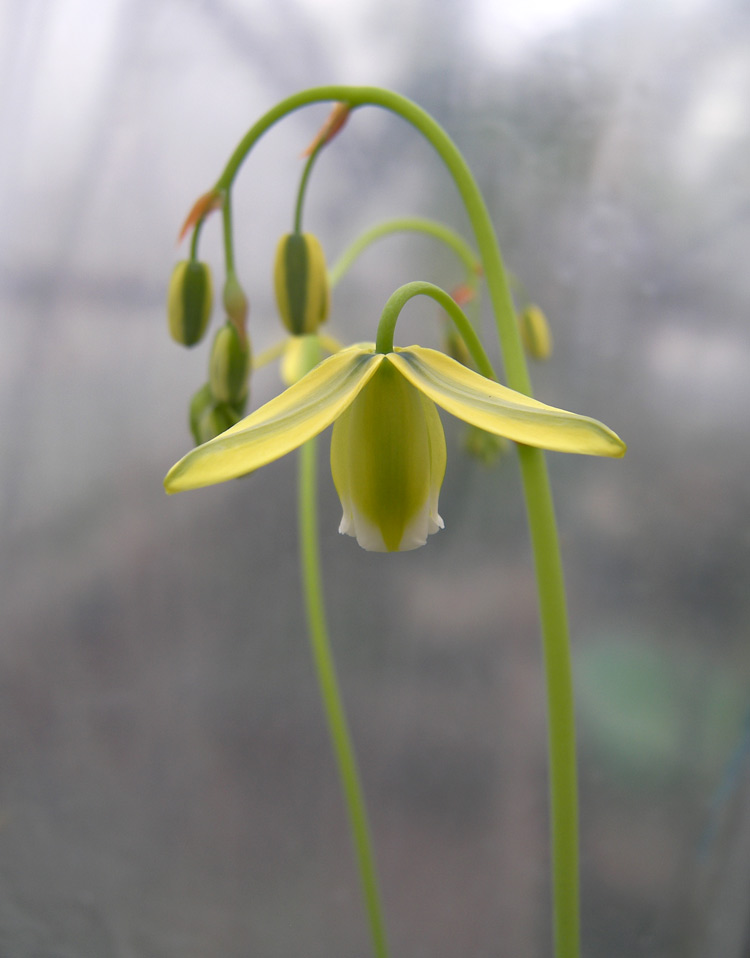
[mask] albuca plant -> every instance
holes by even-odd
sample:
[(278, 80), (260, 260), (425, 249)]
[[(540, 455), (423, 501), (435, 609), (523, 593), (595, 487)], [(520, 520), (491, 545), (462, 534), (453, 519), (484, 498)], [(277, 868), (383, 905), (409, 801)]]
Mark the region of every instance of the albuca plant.
[[(365, 803), (331, 654), (323, 600), (317, 531), (315, 437), (333, 423), (330, 455), (332, 476), (343, 509), (339, 531), (354, 536), (364, 549), (385, 552), (415, 549), (444, 526), (437, 507), (448, 451), (437, 406), (469, 424), (467, 448), (488, 459), (504, 441), (516, 444), (534, 554), (547, 685), (554, 930), (556, 958), (576, 958), (580, 953), (577, 781), (570, 654), (562, 565), (543, 449), (619, 458), (626, 450), (620, 438), (601, 422), (540, 403), (532, 397), (522, 342), (534, 359), (546, 359), (552, 347), (547, 321), (539, 307), (527, 301), (516, 311), (495, 233), (477, 185), (458, 149), (436, 122), (410, 100), (382, 89), (333, 86), (308, 90), (282, 101), (255, 123), (236, 148), (215, 186), (199, 199), (188, 216), (182, 236), (192, 231), (190, 258), (176, 265), (169, 291), (169, 327), (174, 339), (192, 347), (207, 330), (212, 285), (208, 267), (198, 259), (199, 234), (208, 215), (222, 211), (226, 274), (223, 297), (227, 317), (212, 343), (208, 379), (191, 402), (190, 423), (197, 446), (172, 467), (165, 479), (165, 490), (172, 493), (227, 481), (300, 449), (299, 496), (300, 554), (311, 646), (350, 820), (374, 952), (378, 958), (389, 954)], [(318, 238), (301, 230), (305, 191), (317, 157), (344, 125), (353, 110), (369, 105), (384, 108), (406, 120), (429, 141), (445, 164), (464, 203), (478, 251), (442, 223), (410, 218), (378, 225), (355, 242), (330, 271)], [(333, 112), (309, 149), (299, 185), (292, 232), (279, 240), (273, 281), (281, 318), (287, 334), (281, 343), (253, 361), (247, 327), (248, 305), (236, 273), (232, 231), (231, 191), (241, 165), (261, 136), (282, 118), (308, 104), (334, 102)], [(464, 266), (466, 281), (451, 294), (428, 282), (413, 282), (396, 290), (384, 305), (372, 342), (345, 346), (326, 332), (331, 289), (368, 244), (392, 232), (427, 233), (452, 248)], [(447, 318), (443, 351), (416, 345), (394, 346), (396, 323), (405, 304), (416, 295), (433, 298)], [(487, 285), (505, 365), (507, 386), (499, 383), (472, 321), (462, 307), (475, 306), (482, 277)], [(286, 390), (244, 418), (251, 369), (280, 356)]]

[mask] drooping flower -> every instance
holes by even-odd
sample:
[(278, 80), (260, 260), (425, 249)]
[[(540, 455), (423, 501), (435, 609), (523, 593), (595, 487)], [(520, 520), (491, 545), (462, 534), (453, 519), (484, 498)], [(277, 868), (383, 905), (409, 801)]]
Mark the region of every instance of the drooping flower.
[(333, 477), (344, 511), (340, 531), (356, 536), (360, 545), (372, 551), (396, 551), (416, 548), (443, 524), (438, 512), (438, 497), (445, 467), (445, 439), (435, 404), (459, 418), (489, 432), (520, 443), (558, 451), (617, 457), (625, 453), (625, 445), (610, 429), (598, 421), (546, 405), (475, 373), (441, 352), (418, 346), (399, 348), (387, 353), (376, 352), (372, 344), (349, 347), (324, 360), (295, 384), (214, 439), (194, 449), (173, 466), (164, 481), (168, 493), (206, 486), (241, 476), (285, 455), (334, 423), (331, 454)]
[(438, 512), (438, 498), (446, 467), (446, 445), (442, 426), (435, 404), (409, 382), (390, 361), (380, 363), (374, 374), (351, 404), (334, 423), (331, 442), (332, 477), (344, 510), (339, 531), (356, 537), (360, 545), (368, 551), (406, 551), (425, 544), (428, 534), (436, 532), (445, 525)]

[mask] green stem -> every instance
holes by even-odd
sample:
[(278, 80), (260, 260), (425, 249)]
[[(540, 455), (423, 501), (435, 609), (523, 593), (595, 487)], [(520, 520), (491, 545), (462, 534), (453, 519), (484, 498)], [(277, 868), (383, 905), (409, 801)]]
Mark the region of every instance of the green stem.
[(516, 327), (514, 310), (504, 266), (492, 223), (476, 182), (460, 151), (438, 123), (420, 107), (408, 99), (394, 92), (374, 87), (358, 87), (331, 85), (306, 90), (284, 99), (257, 121), (240, 141), (213, 188), (217, 191), (228, 191), (239, 169), (255, 143), (280, 119), (310, 104), (326, 102), (345, 102), (352, 109), (367, 105), (377, 106), (388, 110), (401, 117), (422, 133), (440, 156), (452, 177), (463, 201), (474, 231), (485, 272), (490, 297), (496, 317), (508, 385), (528, 395), (532, 393), (521, 341)]
[(468, 276), (475, 285), (478, 281), (480, 264), (475, 253), (466, 241), (453, 230), (441, 223), (424, 218), (412, 217), (390, 220), (369, 229), (358, 237), (344, 252), (330, 270), (329, 279), (332, 287), (336, 285), (366, 248), (382, 237), (401, 232), (419, 232), (432, 236), (450, 247), (457, 255), (464, 265)]
[(374, 955), (378, 958), (388, 958), (388, 949), (377, 878), (375, 861), (365, 805), (354, 750), (345, 715), (329, 641), (319, 560), (316, 483), (316, 441), (312, 439), (301, 447), (299, 465), (299, 517), (301, 566), (310, 640), (320, 689), (348, 812), (352, 836), (358, 863), (364, 901), (369, 920)]
[(191, 260), (197, 260), (198, 252), (198, 246), (200, 233), (204, 220), (203, 218), (196, 224), (191, 238), (190, 251), (190, 256)]
[(312, 151), (308, 157), (303, 170), (298, 191), (294, 215), (294, 232), (298, 233), (302, 231), (302, 215), (307, 186), (312, 169), (317, 158), (322, 149), (325, 144), (325, 140), (321, 140)]
[(552, 865), (556, 950), (557, 958), (578, 958), (580, 951), (579, 904), (578, 794), (576, 761), (574, 695), (563, 570), (553, 502), (542, 450), (524, 445), (517, 446), (527, 505), (527, 512), (537, 580), (539, 584), (539, 604), (547, 684), (547, 724), (551, 799), (550, 810), (553, 844)]
[[(555, 945), (557, 958), (578, 958), (580, 951), (579, 910), (578, 825), (572, 685), (568, 678), (560, 681), (559, 670), (567, 677), (571, 673), (567, 619), (555, 518), (544, 455), (539, 452), (528, 454), (519, 445), (519, 458), (535, 559), (546, 670), (550, 761), (550, 792)], [(312, 103), (338, 101), (354, 108), (365, 105), (379, 106), (400, 116), (423, 134), (440, 156), (453, 179), (469, 216), (485, 274), (509, 387), (532, 396), (532, 391), (504, 265), (492, 223), (475, 179), (458, 149), (439, 124), (417, 105), (403, 96), (380, 88), (331, 85), (307, 90), (281, 101), (258, 121), (240, 142), (216, 184), (217, 190), (228, 190), (236, 174), (253, 145), (272, 125), (288, 114)], [(542, 548), (554, 550), (557, 558), (552, 562), (539, 553)], [(538, 530), (544, 527), (548, 530), (543, 536)]]
[[(235, 265), (233, 241), (231, 197), (231, 191), (227, 188), (224, 198), (222, 209), (222, 221), (226, 271), (227, 277), (234, 276), (235, 270)], [(200, 226), (202, 221), (197, 225)]]
[(491, 379), (496, 379), (494, 370), (470, 321), (452, 297), (438, 286), (424, 281), (415, 281), (399, 288), (390, 296), (383, 309), (378, 328), (375, 348), (377, 352), (386, 354), (392, 351), (395, 326), (401, 311), (408, 301), (418, 295), (425, 295), (436, 301), (448, 314), (456, 326), (481, 374)]

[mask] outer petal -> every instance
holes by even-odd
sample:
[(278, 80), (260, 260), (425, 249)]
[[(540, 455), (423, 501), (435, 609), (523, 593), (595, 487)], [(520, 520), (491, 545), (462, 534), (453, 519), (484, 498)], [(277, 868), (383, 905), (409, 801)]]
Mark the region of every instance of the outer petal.
[(216, 438), (194, 449), (173, 466), (164, 481), (166, 491), (172, 493), (213, 484), (241, 476), (279, 458), (321, 432), (345, 410), (372, 376), (385, 356), (373, 353), (371, 348), (353, 347), (341, 351), (322, 362), (295, 384)]
[(421, 396), (427, 426), (430, 451), (430, 492), (428, 522), (428, 533), (432, 534), (444, 528), (444, 522), (438, 512), (438, 499), (445, 473), (447, 461), (447, 452), (444, 432), (440, 417), (434, 404), (425, 395)]
[(389, 353), (389, 359), (408, 381), (445, 410), (459, 418), (482, 429), (518, 442), (551, 450), (602, 456), (619, 457), (625, 453), (626, 446), (614, 432), (598, 421), (546, 405), (477, 374), (444, 354), (424, 347), (412, 346)]

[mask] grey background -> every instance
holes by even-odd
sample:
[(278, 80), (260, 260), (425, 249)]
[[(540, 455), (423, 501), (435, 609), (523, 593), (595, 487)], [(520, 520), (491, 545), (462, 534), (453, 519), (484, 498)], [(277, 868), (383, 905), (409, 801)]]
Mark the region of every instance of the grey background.
[[(630, 443), (621, 463), (550, 454), (569, 590), (579, 722), (585, 956), (747, 956), (750, 848), (748, 793), (748, 486), (750, 15), (742, 0), (532, 3), (506, 10), (497, 3), (177, 0), (7, 0), (0, 12), (0, 955), (8, 958), (351, 957), (370, 953), (343, 811), (311, 666), (298, 592), (294, 456), (236, 483), (166, 499), (161, 476), (189, 447), (186, 402), (205, 376), (206, 347), (183, 351), (168, 339), (163, 306), (179, 225), (195, 197), (212, 184), (244, 130), (279, 99), (305, 86), (334, 82), (388, 85), (417, 100), (439, 119), (461, 147), (487, 195), (507, 261), (553, 323), (554, 361), (532, 371), (538, 398), (603, 419)], [(372, 556), (337, 534), (339, 508), (320, 449), (322, 550), (334, 646), (369, 801), (394, 957), (536, 958), (550, 955), (544, 697), (533, 580), (517, 471), (512, 455), (489, 471), (461, 454), (462, 427), (445, 418), (450, 460), (440, 506), (447, 528), (416, 553)], [(363, 228), (391, 215), (430, 215), (467, 230), (454, 188), (423, 142), (399, 120), (361, 110), (317, 164), (305, 217), (333, 260)], [(240, 276), (252, 300), (252, 338), (258, 351), (278, 338), (269, 274), (277, 236), (289, 229), (302, 151), (327, 112), (318, 106), (281, 124), (254, 152), (237, 182), (235, 215)], [(386, 296), (407, 279), (429, 279), (449, 288), (462, 278), (450, 254), (417, 236), (373, 246), (336, 290), (331, 323), (347, 339), (371, 338)], [(399, 342), (438, 342), (434, 310), (414, 308), (398, 327)], [(221, 276), (218, 223), (209, 223), (200, 249)], [(280, 389), (271, 367), (252, 384), (256, 405)]]

